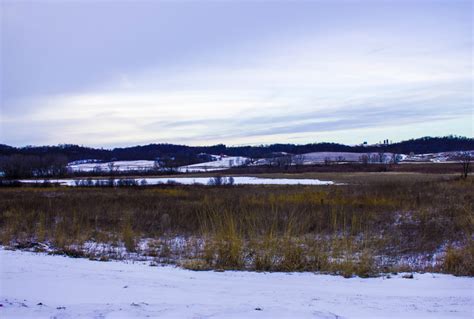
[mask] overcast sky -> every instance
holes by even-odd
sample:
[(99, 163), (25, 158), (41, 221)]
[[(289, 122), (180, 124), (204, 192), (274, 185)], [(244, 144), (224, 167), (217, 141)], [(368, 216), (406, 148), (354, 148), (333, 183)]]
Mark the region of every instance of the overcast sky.
[(376, 142), (387, 138), (395, 141), (429, 135), (438, 136), (452, 134), (473, 137), (473, 14), (472, 1), (282, 1), (278, 2), (256, 1), (9, 1), (1, 0), (1, 85), (0, 142), (16, 146), (68, 143), (107, 147), (164, 142), (197, 145), (224, 143), (230, 145), (272, 143), (303, 143), (327, 141), (347, 143)]

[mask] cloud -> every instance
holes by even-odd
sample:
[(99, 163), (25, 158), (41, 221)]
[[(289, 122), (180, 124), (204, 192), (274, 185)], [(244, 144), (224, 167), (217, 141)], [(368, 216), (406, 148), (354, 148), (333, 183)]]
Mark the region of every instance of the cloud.
[[(226, 23), (226, 32), (217, 32), (211, 22), (193, 31), (189, 21), (182, 30), (177, 20), (166, 26), (173, 26), (180, 38), (174, 39), (161, 29), (151, 38), (144, 37), (154, 30), (152, 15), (145, 15), (146, 23), (138, 29), (140, 36), (134, 40), (132, 31), (126, 31), (121, 39), (110, 25), (97, 33), (113, 37), (110, 48), (100, 50), (101, 40), (91, 35), (92, 39), (80, 38), (80, 44), (93, 43), (83, 66), (79, 60), (72, 69), (69, 59), (60, 59), (68, 74), (61, 74), (52, 62), (42, 73), (30, 72), (32, 78), (45, 74), (48, 90), (35, 90), (20, 96), (8, 96), (2, 100), (1, 142), (14, 144), (73, 143), (101, 146), (108, 146), (154, 142), (169, 142), (203, 144), (222, 142), (239, 144), (267, 142), (312, 142), (316, 136), (328, 136), (335, 140), (353, 142), (369, 130), (400, 136), (414, 134), (423, 126), (426, 135), (442, 132), (437, 128), (426, 126), (427, 122), (444, 124), (443, 134), (472, 135), (472, 42), (465, 18), (456, 20), (458, 11), (439, 16), (446, 8), (398, 11), (392, 14), (406, 18), (402, 25), (390, 12), (377, 8), (378, 16), (358, 16), (333, 9), (313, 14), (302, 14), (303, 25), (296, 23), (298, 15), (293, 12), (294, 21), (286, 21), (286, 28), (270, 28), (277, 22), (253, 20), (248, 22), (256, 28)], [(49, 66), (59, 79), (73, 79), (55, 92), (56, 80), (47, 78)], [(124, 39), (136, 41), (138, 54)], [(69, 26), (72, 33), (82, 35), (81, 28)], [(89, 87), (83, 85), (92, 76), (88, 73), (97, 74)], [(10, 64), (7, 80), (16, 72)], [(81, 86), (72, 83), (76, 75), (80, 78)], [(194, 36), (203, 37), (204, 45), (192, 38)], [(58, 47), (58, 51), (69, 53), (70, 48)], [(93, 25), (103, 25), (96, 15)], [(21, 38), (31, 46), (36, 40)], [(284, 10), (273, 16), (286, 17)], [(112, 24), (121, 30), (119, 22), (112, 20)], [(188, 59), (175, 60), (174, 54)], [(28, 52), (25, 59), (35, 61)], [(108, 64), (107, 51), (113, 61)], [(258, 31), (265, 26), (269, 28), (264, 32)]]

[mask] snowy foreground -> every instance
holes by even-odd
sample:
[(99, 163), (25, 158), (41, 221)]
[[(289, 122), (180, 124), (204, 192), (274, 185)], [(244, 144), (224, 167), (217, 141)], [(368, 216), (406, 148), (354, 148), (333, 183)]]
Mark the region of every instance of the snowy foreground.
[(275, 273), (191, 271), (170, 267), (151, 267), (143, 263), (103, 262), (17, 251), (8, 251), (0, 249), (0, 318), (123, 318), (148, 317), (171, 318), (474, 318), (474, 278), (459, 277), (435, 274), (415, 274), (413, 279), (405, 279), (398, 275), (391, 278), (345, 279), (339, 276), (317, 275), (310, 273)]

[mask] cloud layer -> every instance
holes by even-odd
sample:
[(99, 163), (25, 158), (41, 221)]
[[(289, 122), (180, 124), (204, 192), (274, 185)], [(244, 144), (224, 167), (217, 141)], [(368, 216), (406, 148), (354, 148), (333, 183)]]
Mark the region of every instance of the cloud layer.
[[(73, 143), (97, 146), (114, 146), (155, 142), (168, 142), (190, 144), (247, 144), (281, 142), (305, 143), (324, 140), (348, 143), (373, 142), (386, 138), (397, 140), (422, 135), (458, 134), (472, 136), (472, 15), (469, 2), (458, 2), (452, 6), (426, 1), (399, 4), (360, 2), (342, 2), (337, 6), (325, 3), (268, 4), (270, 11), (260, 3), (204, 3), (195, 13), (196, 3), (103, 4), (99, 6), (88, 3), (65, 5), (50, 3), (41, 5), (4, 3), (2, 61), (1, 142), (15, 145)], [(96, 32), (79, 21), (92, 12), (91, 25), (106, 28)], [(51, 25), (49, 18), (54, 14), (62, 14), (62, 18)], [(67, 30), (69, 35), (61, 33), (57, 28)]]

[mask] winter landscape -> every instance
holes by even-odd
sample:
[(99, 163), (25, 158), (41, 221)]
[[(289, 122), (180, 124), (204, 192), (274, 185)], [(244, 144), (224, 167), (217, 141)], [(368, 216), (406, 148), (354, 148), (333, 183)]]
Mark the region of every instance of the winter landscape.
[[(146, 263), (114, 262), (101, 262), (31, 253), (1, 250), (2, 266), (1, 280), (2, 284), (2, 317), (9, 318), (122, 318), (147, 317), (174, 318), (471, 318), (474, 299), (472, 292), (474, 281), (470, 278), (428, 273), (414, 275), (414, 279), (403, 279), (406, 274), (390, 275), (376, 278), (362, 279), (357, 277), (346, 279), (340, 276), (320, 275), (309, 273), (262, 273), (233, 271), (219, 272), (197, 272), (171, 267), (151, 267)], [(43, 287), (42, 293), (38, 293), (38, 287)]]
[(0, 318), (434, 318), (474, 318), (474, 182), (472, 1), (367, 1), (199, 1), (24, 1), (0, 0)]

